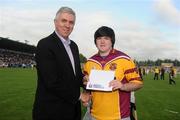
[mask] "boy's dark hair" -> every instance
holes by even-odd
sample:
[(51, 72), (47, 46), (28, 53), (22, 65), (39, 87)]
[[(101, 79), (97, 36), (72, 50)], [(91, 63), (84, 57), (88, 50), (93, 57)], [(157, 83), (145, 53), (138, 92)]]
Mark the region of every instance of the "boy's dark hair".
[(99, 37), (106, 36), (111, 38), (112, 45), (112, 49), (114, 47), (115, 39), (115, 34), (112, 28), (105, 26), (101, 26), (103, 27), (98, 28), (95, 33), (94, 36), (94, 41), (96, 45), (96, 39)]

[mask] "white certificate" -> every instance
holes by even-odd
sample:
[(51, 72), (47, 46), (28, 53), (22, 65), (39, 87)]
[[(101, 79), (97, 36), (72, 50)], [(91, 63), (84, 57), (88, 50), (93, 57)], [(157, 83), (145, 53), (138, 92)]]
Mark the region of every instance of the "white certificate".
[(112, 91), (112, 87), (109, 87), (109, 82), (113, 80), (114, 80), (115, 72), (113, 71), (95, 70), (91, 70), (89, 77), (89, 80), (87, 84), (86, 89), (94, 90), (107, 91)]

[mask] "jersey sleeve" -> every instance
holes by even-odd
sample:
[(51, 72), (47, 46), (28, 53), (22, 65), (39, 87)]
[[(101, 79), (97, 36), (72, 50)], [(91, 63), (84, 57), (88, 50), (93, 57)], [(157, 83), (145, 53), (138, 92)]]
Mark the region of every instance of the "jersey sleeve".
[(124, 74), (127, 80), (127, 81), (132, 82), (138, 83), (142, 83), (142, 80), (138, 72), (138, 70), (135, 64), (132, 60), (128, 60), (127, 62), (126, 60), (125, 71), (124, 69)]

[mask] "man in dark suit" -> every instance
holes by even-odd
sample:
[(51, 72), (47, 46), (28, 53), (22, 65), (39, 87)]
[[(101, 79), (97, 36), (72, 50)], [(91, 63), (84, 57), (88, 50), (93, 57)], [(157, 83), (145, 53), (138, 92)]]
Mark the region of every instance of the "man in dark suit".
[(38, 79), (34, 105), (33, 110), (33, 120), (81, 120), (81, 108), (79, 98), (84, 102), (88, 101), (88, 97), (85, 92), (80, 94), (80, 87), (83, 85), (82, 82), (83, 77), (80, 66), (79, 53), (78, 47), (75, 42), (69, 39), (69, 35), (70, 35), (73, 29), (75, 22), (75, 12), (71, 8), (67, 7), (62, 7), (56, 14), (54, 21), (55, 26), (55, 30), (52, 34), (47, 37), (40, 40), (37, 46), (37, 50), (35, 58), (36, 58)]

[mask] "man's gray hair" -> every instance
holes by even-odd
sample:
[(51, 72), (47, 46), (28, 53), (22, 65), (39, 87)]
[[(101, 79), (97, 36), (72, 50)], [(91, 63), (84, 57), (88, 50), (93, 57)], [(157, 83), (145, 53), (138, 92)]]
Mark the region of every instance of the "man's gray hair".
[(59, 14), (64, 13), (68, 13), (74, 15), (76, 18), (76, 15), (73, 9), (68, 7), (64, 7), (66, 6), (62, 7), (57, 11), (55, 18), (56, 19)]

